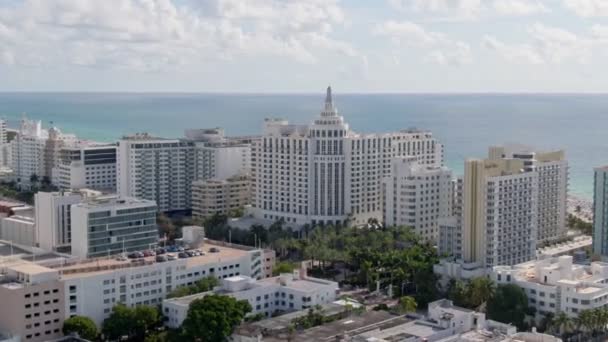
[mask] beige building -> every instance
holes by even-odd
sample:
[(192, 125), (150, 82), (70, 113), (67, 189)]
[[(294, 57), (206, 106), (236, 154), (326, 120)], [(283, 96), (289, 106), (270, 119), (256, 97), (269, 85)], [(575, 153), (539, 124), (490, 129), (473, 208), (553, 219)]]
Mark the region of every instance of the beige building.
[(524, 161), (515, 159), (481, 160), (474, 159), (465, 161), (465, 173), (463, 186), (462, 235), (462, 257), (466, 263), (477, 263), (486, 267), (497, 265), (512, 265), (531, 260), (535, 257), (536, 243), (536, 228), (538, 177), (536, 173), (524, 171)]
[(60, 282), (58, 271), (25, 261), (19, 260), (10, 265), (3, 265), (0, 276), (0, 297), (2, 301), (2, 308), (0, 312), (0, 331), (4, 334), (19, 337), (21, 341), (47, 341), (62, 336), (62, 327), (65, 316), (64, 305), (64, 285)]
[(251, 203), (251, 184), (249, 176), (244, 175), (237, 175), (224, 180), (211, 179), (204, 181), (195, 181), (192, 185), (192, 215), (196, 218), (206, 218), (218, 214), (228, 214), (233, 211), (243, 208)]

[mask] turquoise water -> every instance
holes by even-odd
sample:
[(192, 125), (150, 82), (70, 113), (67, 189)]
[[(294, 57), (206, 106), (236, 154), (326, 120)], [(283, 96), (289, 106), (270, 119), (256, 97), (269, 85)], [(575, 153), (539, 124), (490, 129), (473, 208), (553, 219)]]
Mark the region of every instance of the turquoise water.
[[(462, 172), (464, 157), (484, 157), (489, 145), (516, 142), (547, 148), (565, 148), (570, 162), (570, 191), (576, 194), (591, 198), (593, 181), (591, 168), (608, 162), (608, 95), (479, 95), (341, 94), (337, 93), (334, 98), (338, 108), (354, 130), (365, 132), (380, 132), (412, 127), (430, 129), (445, 145), (446, 163), (458, 173)], [(294, 122), (309, 123), (321, 109), (325, 94), (279, 95), (225, 94), (140, 94), (0, 93), (0, 115), (8, 119), (13, 127), (24, 112), (30, 117), (48, 122), (52, 121), (65, 132), (73, 132), (82, 137), (102, 141), (112, 141), (127, 133), (148, 132), (165, 137), (179, 137), (186, 128), (222, 126), (228, 134), (256, 134), (260, 132), (264, 117), (284, 117)]]

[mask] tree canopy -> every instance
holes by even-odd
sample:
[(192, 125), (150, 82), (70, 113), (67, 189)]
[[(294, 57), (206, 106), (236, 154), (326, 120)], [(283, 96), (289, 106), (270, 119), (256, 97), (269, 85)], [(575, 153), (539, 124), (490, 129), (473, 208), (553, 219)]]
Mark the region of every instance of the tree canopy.
[(69, 318), (64, 321), (63, 330), (63, 335), (69, 335), (75, 333), (80, 337), (89, 340), (95, 340), (98, 335), (98, 330), (96, 324), (90, 318), (83, 316), (74, 316)]
[(105, 337), (111, 339), (118, 339), (124, 336), (131, 337), (136, 337), (142, 340), (148, 331), (160, 322), (160, 315), (157, 308), (143, 305), (130, 308), (122, 304), (114, 306), (110, 315), (103, 323), (102, 331)]
[(190, 305), (187, 316), (182, 325), (182, 331), (184, 338), (190, 341), (221, 342), (225, 341), (227, 337), (231, 335), (234, 329), (252, 309), (249, 303), (244, 300), (237, 300), (233, 297), (218, 295), (209, 295), (199, 299), (194, 300)]
[(487, 312), (488, 318), (501, 322), (514, 324), (518, 329), (522, 329), (524, 326), (524, 321), (526, 313), (528, 310), (528, 300), (526, 294), (519, 286), (512, 284), (506, 284), (497, 286), (493, 296), (487, 301)]

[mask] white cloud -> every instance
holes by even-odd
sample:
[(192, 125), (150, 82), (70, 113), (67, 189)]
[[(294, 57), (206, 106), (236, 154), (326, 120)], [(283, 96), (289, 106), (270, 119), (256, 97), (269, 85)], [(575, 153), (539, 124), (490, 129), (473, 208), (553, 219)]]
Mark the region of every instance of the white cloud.
[(525, 16), (545, 12), (549, 11), (543, 4), (543, 3), (537, 0), (495, 0), (493, 3), (494, 10), (499, 14), (505, 15), (520, 16)]
[(482, 15), (493, 15), (491, 14), (510, 16), (525, 16), (549, 11), (540, 0), (388, 0), (389, 4), (394, 8), (403, 11), (411, 11), (421, 13), (427, 13), (444, 16), (443, 20), (470, 20), (479, 18)]
[(581, 64), (588, 63), (593, 53), (593, 49), (598, 46), (598, 41), (590, 36), (576, 34), (561, 28), (551, 27), (536, 23), (527, 29), (531, 39), (531, 43), (517, 44), (508, 44), (503, 42), (492, 36), (486, 35), (483, 40), (483, 46), (495, 51), (509, 61), (514, 62), (520, 62), (534, 64), (562, 64), (568, 62), (573, 62)]
[(608, 1), (604, 0), (564, 0), (565, 7), (571, 10), (578, 15), (582, 17), (604, 17), (608, 16)]
[(509, 62), (528, 64), (542, 64), (545, 62), (542, 57), (536, 52), (532, 46), (524, 44), (514, 45), (505, 44), (494, 37), (486, 35), (483, 40), (483, 45), (487, 48), (495, 51)]
[[(195, 63), (199, 64), (219, 59), (230, 59), (246, 55), (286, 57), (302, 63), (316, 63), (319, 59), (318, 54), (329, 53), (350, 57), (358, 57), (358, 53), (349, 43), (332, 38), (334, 28), (344, 23), (344, 14), (336, 0), (295, 0), (291, 1), (273, 0), (213, 0), (179, 5), (173, 0), (26, 0), (9, 7), (0, 7), (0, 46), (13, 56), (16, 63), (38, 63), (48, 65), (67, 62), (80, 66), (93, 67), (115, 67), (139, 70), (155, 70)], [(37, 60), (34, 56), (44, 56)]]
[(464, 18), (472, 18), (477, 16), (482, 9), (482, 0), (389, 0), (389, 4), (393, 7), (400, 10), (409, 10), (417, 12), (427, 12), (452, 15)]
[(388, 37), (396, 46), (406, 46), (415, 47), (427, 50), (428, 54), (427, 60), (442, 65), (460, 65), (470, 63), (472, 59), (470, 47), (467, 43), (450, 39), (442, 33), (438, 32), (428, 31), (419, 25), (408, 21), (388, 21), (376, 26), (372, 31), (375, 35)]

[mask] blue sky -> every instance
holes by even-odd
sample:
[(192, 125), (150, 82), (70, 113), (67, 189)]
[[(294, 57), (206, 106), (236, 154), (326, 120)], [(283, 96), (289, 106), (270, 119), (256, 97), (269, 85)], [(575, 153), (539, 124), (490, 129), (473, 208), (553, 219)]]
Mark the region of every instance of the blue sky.
[(0, 91), (158, 91), (316, 92), (331, 83), (339, 92), (607, 92), (608, 81), (608, 0), (237, 0), (2, 0), (0, 4)]

